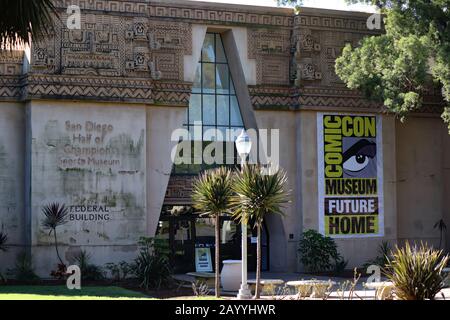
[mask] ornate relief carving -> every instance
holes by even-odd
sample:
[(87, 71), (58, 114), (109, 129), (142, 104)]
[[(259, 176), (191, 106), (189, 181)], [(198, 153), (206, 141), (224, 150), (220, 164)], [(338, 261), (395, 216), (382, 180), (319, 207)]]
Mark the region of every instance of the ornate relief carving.
[(22, 73), (23, 62), (24, 56), (24, 52), (22, 51), (6, 51), (4, 52), (0, 52), (0, 75), (10, 75), (10, 76), (23, 74)]
[(81, 10), (91, 10), (106, 11), (118, 13), (145, 15), (149, 14), (150, 17), (163, 18), (172, 18), (182, 20), (190, 20), (196, 23), (233, 24), (245, 24), (284, 27), (292, 27), (294, 18), (289, 10), (278, 10), (277, 13), (267, 13), (267, 10), (259, 10), (256, 8), (252, 10), (239, 6), (231, 6), (228, 8), (221, 6), (214, 8), (214, 4), (209, 4), (207, 9), (200, 7), (194, 3), (186, 3), (182, 1), (169, 3), (160, 2), (154, 3), (144, 0), (117, 0), (113, 1), (109, 0), (55, 0), (55, 3), (58, 8), (66, 9), (69, 5), (76, 5), (80, 6)]
[(152, 102), (152, 84), (151, 80), (142, 79), (138, 80), (117, 77), (86, 77), (72, 76), (50, 75), (29, 75), (25, 80), (25, 86), (24, 99), (35, 98), (57, 99), (72, 98), (76, 97), (80, 99), (113, 100), (123, 101), (123, 100), (146, 103)]
[(296, 97), (297, 89), (290, 87), (251, 86), (249, 86), (249, 93), (251, 98), (252, 104), (255, 109), (263, 109), (286, 110), (295, 110), (297, 107), (297, 101)]
[(341, 32), (350, 31), (355, 33), (372, 34), (377, 34), (382, 33), (378, 30), (369, 30), (367, 27), (367, 18), (371, 15), (364, 13), (355, 13), (357, 12), (349, 13), (343, 12), (338, 14), (327, 11), (320, 12), (320, 10), (315, 9), (303, 8), (300, 14), (294, 17), (294, 26), (301, 29), (304, 28), (312, 29), (331, 30)]
[(249, 30), (248, 44), (249, 48), (249, 59), (256, 59), (257, 69), (257, 84), (271, 84), (284, 85), (289, 84), (289, 80), (290, 46), (291, 41), (290, 36), (290, 31), (283, 29), (272, 30), (264, 29), (256, 29), (254, 28)]
[(20, 100), (22, 93), (22, 87), (19, 76), (10, 76), (2, 75), (0, 78), (0, 100)]
[(123, 42), (121, 38), (121, 25), (119, 19), (112, 17), (105, 22), (106, 18), (100, 19), (93, 17), (87, 17), (90, 22), (82, 23), (82, 30), (70, 30), (63, 26), (62, 29), (61, 54), (61, 73), (71, 75), (89, 75), (112, 76), (121, 76), (121, 46)]
[(322, 78), (322, 71), (319, 66), (320, 64), (320, 55), (322, 51), (322, 46), (320, 42), (320, 33), (307, 29), (301, 29), (293, 36), (293, 42), (294, 54), (292, 62), (292, 69), (291, 79), (294, 80), (296, 87), (312, 81), (320, 81)]
[(304, 58), (306, 59), (302, 59), (302, 61), (299, 65), (297, 70), (298, 73), (297, 80), (296, 84), (298, 85), (303, 81), (310, 81), (321, 80), (322, 78), (322, 74), (318, 66), (314, 64), (311, 58)]
[(191, 25), (183, 22), (176, 22), (152, 21), (150, 26), (152, 34), (156, 43), (158, 44), (159, 48), (151, 53), (155, 68), (161, 73), (161, 79), (168, 80), (178, 80), (182, 81), (184, 78), (184, 55), (192, 55), (192, 34)]
[(167, 105), (174, 106), (172, 105), (181, 106), (188, 106), (191, 94), (192, 84), (188, 83), (182, 83), (180, 82), (176, 83), (170, 82), (160, 81), (154, 83), (154, 91), (153, 98), (154, 104), (161, 105)]

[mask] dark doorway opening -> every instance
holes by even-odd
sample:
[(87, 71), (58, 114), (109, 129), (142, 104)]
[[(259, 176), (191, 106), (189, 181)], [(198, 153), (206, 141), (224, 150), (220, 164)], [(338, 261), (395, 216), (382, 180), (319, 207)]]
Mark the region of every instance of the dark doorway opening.
[[(157, 238), (168, 240), (170, 251), (170, 262), (175, 273), (184, 273), (191, 272), (196, 270), (195, 259), (195, 254), (196, 248), (209, 248), (211, 252), (212, 267), (215, 263), (215, 247), (214, 220), (207, 217), (203, 217), (190, 206), (164, 206), (158, 227), (157, 234)], [(224, 260), (241, 260), (241, 225), (228, 216), (224, 216), (220, 218), (221, 227), (220, 264), (222, 269)], [(253, 272), (256, 270), (256, 260), (257, 251), (256, 244), (256, 230), (251, 230), (249, 226), (247, 243), (248, 245), (248, 271)], [(262, 271), (268, 271), (270, 266), (269, 259), (269, 233), (266, 225), (264, 225), (262, 236)]]

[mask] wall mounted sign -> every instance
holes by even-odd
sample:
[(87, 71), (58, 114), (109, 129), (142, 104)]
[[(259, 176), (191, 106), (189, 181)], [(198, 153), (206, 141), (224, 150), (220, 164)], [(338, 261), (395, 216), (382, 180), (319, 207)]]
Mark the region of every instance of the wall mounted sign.
[(211, 253), (211, 249), (209, 248), (196, 248), (195, 251), (195, 258), (196, 272), (211, 272), (213, 271), (212, 264)]
[(44, 246), (52, 243), (52, 238), (42, 228), (42, 207), (49, 203), (57, 202), (66, 205), (68, 212), (67, 223), (59, 228), (59, 241), (66, 246), (89, 246), (134, 245), (140, 236), (145, 235), (147, 218), (146, 199), (146, 110), (139, 107), (102, 106), (94, 104), (63, 104), (55, 103), (50, 105), (44, 104), (36, 104), (30, 109), (32, 141), (31, 148), (31, 194), (32, 226), (40, 231), (33, 232), (34, 244)]
[(317, 118), (318, 134), (318, 180), (319, 218), (319, 231), (326, 236), (337, 238), (373, 237), (384, 236), (383, 185), (382, 125), (380, 116), (319, 113)]

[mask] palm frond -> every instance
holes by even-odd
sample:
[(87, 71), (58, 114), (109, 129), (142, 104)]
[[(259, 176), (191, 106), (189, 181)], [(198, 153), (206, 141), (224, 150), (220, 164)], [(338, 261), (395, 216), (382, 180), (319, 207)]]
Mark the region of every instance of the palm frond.
[(193, 185), (192, 199), (194, 208), (198, 209), (203, 215), (214, 216), (224, 214), (230, 212), (230, 199), (233, 194), (232, 185), (233, 178), (231, 170), (224, 167), (221, 167), (216, 169), (206, 171), (201, 174), (198, 178), (194, 180)]
[(5, 251), (3, 252), (7, 251), (6, 242), (7, 244), (8, 238), (7, 234), (2, 231), (0, 231), (0, 251)]
[(37, 39), (49, 33), (53, 24), (54, 20), (58, 15), (52, 0), (0, 0), (0, 44), (1, 48), (12, 47), (30, 42), (30, 36)]
[(232, 206), (234, 211), (233, 216), (238, 220), (247, 222), (251, 217), (257, 225), (261, 225), (266, 215), (270, 213), (284, 215), (283, 210), (285, 204), (289, 202), (288, 196), (290, 192), (286, 190), (287, 178), (285, 171), (280, 169), (275, 172), (266, 172), (266, 169), (258, 165), (246, 165), (243, 170), (236, 175), (233, 189), (235, 193), (232, 199)]
[(67, 221), (68, 210), (64, 204), (52, 203), (43, 207), (42, 211), (44, 215), (44, 218), (42, 222), (42, 226), (47, 229), (50, 229), (50, 233), (55, 230), (59, 226), (65, 224)]

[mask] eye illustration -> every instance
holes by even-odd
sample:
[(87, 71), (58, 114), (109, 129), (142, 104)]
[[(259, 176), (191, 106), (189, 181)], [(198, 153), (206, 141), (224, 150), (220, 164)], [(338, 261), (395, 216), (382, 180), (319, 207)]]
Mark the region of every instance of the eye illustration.
[(376, 143), (364, 139), (360, 140), (348, 149), (348, 150), (344, 152), (343, 156), (344, 164), (343, 163), (344, 170), (351, 172), (359, 172), (365, 169), (369, 163), (370, 159), (373, 159), (376, 155)]

